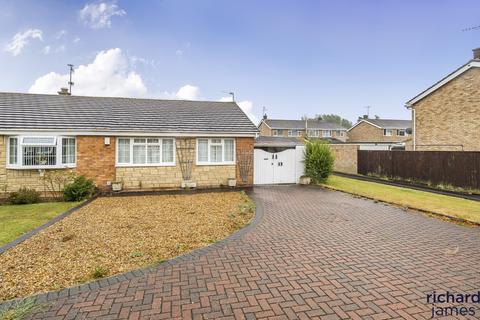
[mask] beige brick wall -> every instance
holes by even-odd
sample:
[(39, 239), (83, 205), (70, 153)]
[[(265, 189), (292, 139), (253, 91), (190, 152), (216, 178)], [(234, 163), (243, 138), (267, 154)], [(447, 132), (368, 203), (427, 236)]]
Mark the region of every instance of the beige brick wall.
[(358, 145), (341, 144), (339, 145), (330, 145), (332, 151), (335, 158), (334, 167), (334, 171), (352, 174), (357, 174), (358, 157), (357, 156)]
[(393, 136), (383, 136), (383, 129), (377, 127), (365, 122), (362, 122), (348, 132), (348, 136), (347, 141), (350, 142), (402, 142), (408, 140), (411, 136), (397, 136), (397, 130), (393, 128)]
[(416, 118), (415, 120), (416, 134), (416, 150), (452, 150), (450, 151), (462, 150), (462, 145), (464, 151), (480, 151), (480, 68), (472, 68), (440, 88), (414, 105)]
[[(273, 136), (273, 134), (272, 129), (271, 129), (263, 122), (262, 122), (259, 127), (260, 132), (260, 136)], [(347, 140), (347, 136), (346, 132), (342, 137), (340, 134), (337, 134), (337, 130), (332, 130), (332, 137), (340, 140), (345, 142)], [(281, 135), (278, 136), (284, 137), (288, 137), (288, 129), (282, 129)], [(301, 136), (292, 136), (297, 138), (302, 139), (305, 137), (305, 130), (295, 130), (301, 132)]]
[[(176, 166), (150, 167), (116, 167), (116, 181), (122, 181), (125, 190), (143, 189), (180, 188), (183, 178), (180, 163), (180, 157), (177, 150), (176, 157)], [(197, 139), (184, 139), (176, 138), (176, 144), (177, 148), (182, 145), (183, 141), (190, 141), (194, 148), (189, 156), (194, 163), (192, 168), (191, 181), (195, 182), (199, 188), (226, 186), (228, 183), (228, 179), (235, 179), (237, 174), (237, 169), (236, 165), (196, 165), (195, 144)], [(236, 147), (244, 146), (247, 144), (251, 146), (253, 153), (253, 138), (237, 138)]]
[[(23, 187), (36, 190), (43, 193), (50, 191), (42, 178), (42, 173), (54, 171), (63, 171), (67, 172), (73, 169), (57, 170), (47, 170), (43, 171), (35, 170), (14, 170), (6, 168), (7, 138), (6, 136), (0, 136), (0, 198), (6, 197), (8, 193), (16, 191)], [(49, 194), (45, 194), (45, 196), (50, 196)]]

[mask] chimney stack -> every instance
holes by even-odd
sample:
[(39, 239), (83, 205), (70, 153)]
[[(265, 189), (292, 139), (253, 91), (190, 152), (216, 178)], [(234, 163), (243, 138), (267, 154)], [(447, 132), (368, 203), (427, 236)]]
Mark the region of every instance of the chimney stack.
[(71, 94), (68, 89), (69, 88), (64, 88), (62, 87), (58, 93), (60, 95), (64, 95), (68, 96), (71, 95)]
[(480, 59), (480, 47), (472, 50), (473, 52), (473, 58), (476, 59)]

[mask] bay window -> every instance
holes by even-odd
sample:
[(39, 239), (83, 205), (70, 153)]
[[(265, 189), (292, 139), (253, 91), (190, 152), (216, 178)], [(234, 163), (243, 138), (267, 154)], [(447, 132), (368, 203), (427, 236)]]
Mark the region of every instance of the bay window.
[(174, 142), (174, 138), (159, 138), (154, 137), (150, 138), (117, 138), (117, 166), (168, 166), (175, 165)]
[(76, 163), (76, 141), (75, 137), (49, 136), (12, 136), (8, 138), (8, 167), (18, 169), (30, 169), (57, 168), (74, 167)]
[(235, 164), (235, 140), (231, 138), (198, 138), (197, 141), (197, 164), (202, 165), (230, 164)]

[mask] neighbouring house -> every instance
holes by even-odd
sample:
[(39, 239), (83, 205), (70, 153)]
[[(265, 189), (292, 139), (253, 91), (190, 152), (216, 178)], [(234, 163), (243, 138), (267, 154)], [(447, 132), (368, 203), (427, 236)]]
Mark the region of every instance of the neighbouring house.
[(362, 149), (382, 149), (389, 150), (393, 148), (400, 148), (404, 147), (404, 144), (410, 137), (409, 133), (411, 129), (411, 120), (385, 119), (376, 119), (362, 118), (347, 131), (348, 139), (348, 143), (355, 143), (360, 145)]
[(268, 119), (265, 115), (260, 124), (259, 123), (260, 136), (287, 137), (294, 137), (302, 139), (306, 137), (310, 139), (315, 138), (323, 139), (333, 143), (341, 143), (346, 141), (346, 133), (347, 129), (336, 123), (319, 120), (294, 120), (272, 119)]
[(74, 172), (92, 179), (101, 190), (110, 191), (113, 184), (127, 190), (190, 187), (216, 187), (236, 184), (244, 186), (253, 184), (253, 161), (254, 139), (259, 131), (235, 102), (166, 100), (11, 93), (0, 93), (0, 193), (4, 195), (23, 187), (46, 191), (44, 176), (51, 172), (61, 173)]
[(468, 151), (480, 151), (480, 47), (473, 50), (474, 54), (473, 59), (431, 86), (407, 102), (406, 107), (412, 111), (413, 127), (413, 136), (411, 150)]

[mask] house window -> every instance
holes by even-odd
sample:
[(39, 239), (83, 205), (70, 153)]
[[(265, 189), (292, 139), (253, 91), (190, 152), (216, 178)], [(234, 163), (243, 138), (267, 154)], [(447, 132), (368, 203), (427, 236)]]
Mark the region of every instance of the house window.
[(345, 133), (343, 130), (339, 130), (338, 132), (339, 136), (344, 137)]
[(392, 136), (393, 134), (393, 130), (391, 129), (383, 129), (383, 135), (386, 136)]
[(297, 130), (297, 137), (301, 137), (301, 131), (299, 130)]
[(400, 136), (406, 136), (407, 134), (406, 135), (406, 130), (404, 129), (397, 129), (397, 135)]
[(156, 137), (152, 138), (117, 138), (117, 166), (166, 166), (175, 165), (174, 142), (174, 138), (159, 138)]
[(311, 137), (319, 137), (319, 130), (308, 130), (308, 136)]
[(10, 168), (17, 168), (19, 169), (26, 168), (30, 169), (74, 167), (76, 162), (76, 139), (72, 137), (42, 136), (17, 136), (8, 138), (8, 164)]
[(294, 131), (292, 130), (288, 130), (288, 136), (291, 137), (294, 135)]
[(330, 130), (323, 130), (323, 137), (331, 137), (332, 135), (332, 131)]
[(235, 140), (228, 138), (198, 138), (197, 141), (197, 164), (202, 165), (229, 164), (235, 164)]
[(279, 129), (276, 129), (272, 130), (272, 135), (275, 136), (282, 136), (283, 134), (283, 130)]

